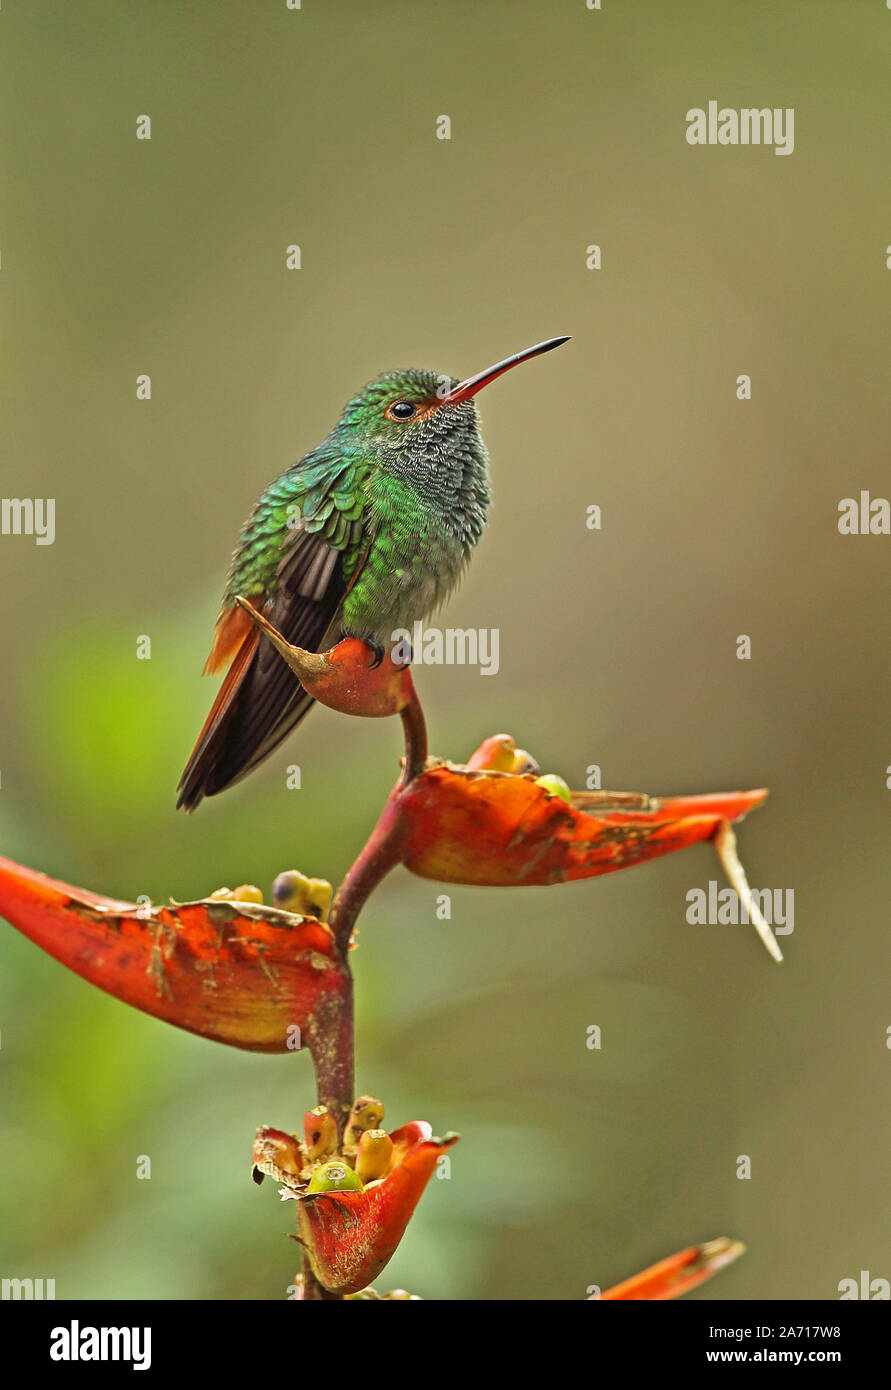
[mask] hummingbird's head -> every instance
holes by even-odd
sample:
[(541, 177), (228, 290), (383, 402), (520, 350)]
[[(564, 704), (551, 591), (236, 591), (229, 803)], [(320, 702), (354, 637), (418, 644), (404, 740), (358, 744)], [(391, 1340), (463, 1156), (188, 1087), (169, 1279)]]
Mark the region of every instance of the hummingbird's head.
[(460, 410), (442, 411), (444, 400), (458, 383), (451, 378), (421, 369), (401, 369), (385, 373), (371, 382), (346, 404), (339, 423), (340, 428), (356, 431), (380, 448), (401, 450), (419, 445), (425, 436), (447, 425), (475, 429), (479, 421), (474, 404), (470, 401)]
[(486, 468), (486, 452), (480, 433), (480, 421), (473, 399), (447, 406), (444, 402), (458, 382), (448, 377), (417, 368), (390, 371), (372, 381), (346, 405), (336, 431), (349, 442), (349, 448), (376, 465), (382, 475), (403, 480), (424, 493), (435, 494), (446, 505), (465, 464), (484, 476)]
[(500, 362), (489, 369), (463, 381), (421, 369), (394, 370), (378, 377), (347, 403), (336, 430), (351, 437), (384, 468), (400, 476), (450, 472), (446, 464), (477, 462), (485, 467), (486, 453), (479, 431), (479, 418), (474, 397), (484, 386), (515, 365), (568, 341), (564, 336), (545, 341)]

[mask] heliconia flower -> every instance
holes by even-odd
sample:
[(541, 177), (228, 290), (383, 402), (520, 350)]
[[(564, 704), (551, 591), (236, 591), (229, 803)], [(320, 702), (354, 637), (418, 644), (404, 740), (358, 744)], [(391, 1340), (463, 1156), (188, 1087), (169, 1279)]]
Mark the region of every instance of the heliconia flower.
[(262, 905), (264, 901), (262, 890), (255, 885), (241, 885), (235, 889), (221, 888), (212, 892), (209, 896), (211, 900), (218, 901), (247, 902)]
[(273, 887), (273, 902), (275, 906), (302, 916), (311, 916), (321, 921), (327, 921), (333, 896), (333, 886), (326, 880), (308, 877), (297, 870), (289, 870), (281, 873), (276, 877)]
[(695, 1288), (734, 1261), (744, 1252), (745, 1248), (741, 1242), (725, 1238), (719, 1238), (712, 1241), (685, 1249), (598, 1295), (592, 1295), (591, 1301), (665, 1301), (677, 1298)]
[(351, 1295), (366, 1289), (390, 1260), (439, 1159), (460, 1137), (452, 1133), (436, 1139), (427, 1123), (415, 1121), (392, 1133), (392, 1156), (387, 1176), (364, 1187), (362, 1191), (282, 1191), (282, 1197), (292, 1197), (298, 1202), (298, 1232), (316, 1279), (330, 1294)]
[(252, 1175), (255, 1182), (260, 1185), (265, 1175), (279, 1182), (292, 1183), (300, 1180), (305, 1161), (299, 1142), (294, 1135), (266, 1126), (260, 1126), (256, 1132), (252, 1154)]
[(480, 745), (468, 759), (466, 767), (478, 770), (489, 770), (517, 774), (533, 773), (537, 776), (540, 771), (537, 761), (527, 750), (518, 748), (513, 737), (508, 734), (497, 734), (489, 737)]
[(390, 1135), (383, 1129), (368, 1129), (362, 1133), (357, 1145), (356, 1164), (356, 1172), (363, 1184), (384, 1177), (392, 1161), (393, 1145)]
[(512, 735), (502, 734), (489, 735), (468, 759), (466, 767), (477, 770), (489, 770), (510, 773), (515, 772), (516, 744)]
[(0, 857), (0, 916), (74, 972), (120, 1000), (195, 1034), (245, 1049), (269, 1053), (293, 1050), (303, 1043), (313, 1050), (318, 1021), (349, 988), (349, 970), (338, 958), (330, 929), (324, 923), (253, 903), (211, 899), (160, 906), (115, 900), (70, 886)]
[(334, 1117), (326, 1106), (318, 1106), (304, 1113), (304, 1141), (307, 1157), (310, 1161), (318, 1160), (335, 1151), (337, 1144), (337, 1129)]
[(357, 1146), (364, 1131), (379, 1128), (384, 1116), (384, 1108), (382, 1102), (374, 1097), (364, 1095), (357, 1098), (352, 1107), (344, 1133), (344, 1146)]
[(471, 885), (508, 886), (547, 885), (610, 873), (710, 839), (760, 936), (775, 960), (783, 960), (779, 948), (753, 897), (738, 859), (731, 825), (763, 802), (768, 793), (763, 790), (662, 798), (627, 792), (569, 792), (562, 780), (553, 774), (537, 778), (430, 760), (424, 771), (397, 792), (403, 824), (400, 850), (403, 864), (420, 877)]
[(419, 876), (449, 882), (485, 885), (542, 885), (609, 873), (711, 838), (722, 821), (736, 821), (765, 800), (766, 790), (659, 799), (636, 793), (574, 792), (569, 803), (530, 777), (507, 775), (443, 763), (432, 765), (399, 794), (407, 819), (406, 866)]
[(373, 666), (373, 651), (357, 638), (345, 638), (325, 653), (314, 653), (291, 645), (251, 604), (238, 597), (237, 602), (273, 645), (299, 679), (305, 690), (319, 702), (339, 712), (367, 717), (384, 717), (398, 713), (408, 705), (412, 692), (412, 681), (409, 667), (395, 663), (389, 653), (385, 653), (379, 665)]
[(308, 1195), (319, 1193), (343, 1192), (347, 1191), (358, 1192), (363, 1191), (363, 1182), (359, 1175), (346, 1161), (335, 1159), (320, 1165), (311, 1176), (306, 1191)]
[(535, 777), (535, 785), (543, 788), (552, 796), (558, 796), (569, 804), (572, 804), (572, 791), (564, 779), (553, 773)]

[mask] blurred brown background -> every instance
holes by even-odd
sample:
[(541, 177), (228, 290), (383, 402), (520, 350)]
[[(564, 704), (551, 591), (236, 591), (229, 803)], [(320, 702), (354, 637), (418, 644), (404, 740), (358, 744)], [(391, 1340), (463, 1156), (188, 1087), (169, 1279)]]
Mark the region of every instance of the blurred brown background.
[[(891, 490), (887, 460), (887, 13), (880, 3), (617, 3), (345, 3), (34, 3), (0, 15), (2, 495), (56, 498), (56, 544), (0, 536), (0, 851), (67, 880), (122, 896), (189, 897), (295, 866), (337, 880), (359, 847), (394, 777), (398, 727), (319, 711), (260, 772), (189, 819), (174, 811), (175, 783), (216, 687), (200, 678), (231, 548), (243, 517), (267, 481), (326, 434), (346, 398), (381, 369), (415, 364), (462, 376), (549, 334), (572, 333), (572, 344), (504, 379), (479, 399), (494, 474), (491, 524), (463, 587), (439, 622), (500, 629), (500, 674), (427, 666), (417, 674), (435, 752), (461, 759), (489, 732), (505, 729), (576, 786), (598, 762), (605, 786), (664, 794), (769, 785), (773, 796), (738, 837), (753, 884), (795, 890), (795, 928), (776, 967), (748, 928), (688, 926), (685, 893), (721, 875), (707, 847), (601, 880), (546, 890), (452, 890), (452, 920), (436, 920), (437, 886), (397, 872), (365, 910), (358, 955), (359, 1087), (383, 1095), (393, 1124), (419, 1115), (463, 1133), (448, 1182), (433, 1182), (380, 1288), (402, 1285), (433, 1298), (579, 1298), (692, 1241), (727, 1233), (747, 1241), (748, 1255), (694, 1298), (835, 1298), (842, 1277), (889, 1276), (888, 1145), (888, 571), (891, 537), (840, 537), (838, 501)], [(168, 1029), (84, 985), (5, 926), (0, 927), (0, 1275), (55, 1277), (58, 1296), (283, 1298), (295, 1266), (288, 1213), (248, 1180), (248, 1147), (258, 1121), (292, 1129), (313, 1097), (309, 1058), (247, 1056)], [(684, 115), (708, 103), (795, 108), (795, 150), (689, 147)], [(284, 766), (297, 761), (304, 789), (285, 790)], [(137, 374), (152, 375), (152, 401), (135, 400)], [(152, 1156), (152, 1181), (135, 1180), (137, 1154)], [(302, 246), (302, 270), (283, 268), (288, 244)], [(736, 400), (738, 374), (752, 375), (752, 401)], [(134, 138), (139, 114), (152, 116), (151, 142)], [(585, 1048), (590, 1023), (603, 1028), (602, 1051)], [(602, 246), (602, 270), (585, 269), (589, 244)], [(602, 507), (602, 531), (585, 528), (588, 505)], [(451, 116), (452, 140), (434, 138), (439, 114)], [(752, 661), (735, 659), (741, 633), (752, 637)], [(152, 660), (136, 660), (138, 636), (151, 636)], [(736, 1179), (739, 1154), (751, 1156), (752, 1180)]]

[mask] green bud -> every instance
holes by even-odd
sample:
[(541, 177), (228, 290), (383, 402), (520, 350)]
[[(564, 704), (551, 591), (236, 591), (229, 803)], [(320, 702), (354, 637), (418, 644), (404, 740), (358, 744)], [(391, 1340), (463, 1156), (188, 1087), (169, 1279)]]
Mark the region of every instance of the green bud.
[(311, 1194), (338, 1191), (362, 1191), (363, 1184), (353, 1169), (340, 1160), (332, 1160), (319, 1167), (313, 1175), (308, 1185), (307, 1192)]
[(551, 796), (558, 796), (570, 804), (572, 795), (570, 787), (562, 778), (555, 774), (546, 774), (536, 779), (535, 785), (540, 786)]

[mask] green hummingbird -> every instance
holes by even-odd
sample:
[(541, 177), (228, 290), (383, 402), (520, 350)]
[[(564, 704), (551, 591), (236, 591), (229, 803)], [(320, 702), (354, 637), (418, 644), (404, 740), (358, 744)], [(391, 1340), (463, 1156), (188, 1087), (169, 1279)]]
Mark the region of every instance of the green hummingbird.
[(293, 673), (234, 600), (239, 595), (263, 613), (291, 644), (317, 652), (344, 635), (364, 639), (380, 661), (395, 628), (408, 628), (437, 609), (455, 587), (484, 528), (489, 500), (488, 456), (480, 434), (475, 394), (505, 371), (569, 340), (558, 336), (528, 348), (461, 382), (420, 368), (383, 373), (349, 401), (328, 438), (268, 486), (245, 523), (231, 564), (206, 672), (228, 671), (180, 780), (177, 806), (192, 811), (202, 799), (230, 786), (267, 758), (314, 704)]

